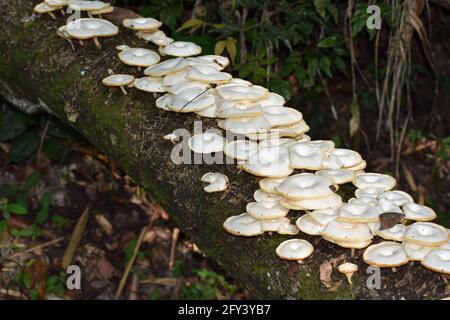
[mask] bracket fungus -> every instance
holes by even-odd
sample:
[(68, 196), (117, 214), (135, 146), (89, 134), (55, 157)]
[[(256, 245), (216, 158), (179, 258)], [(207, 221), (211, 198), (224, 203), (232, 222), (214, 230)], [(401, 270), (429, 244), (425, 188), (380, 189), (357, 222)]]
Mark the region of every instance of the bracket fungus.
[(52, 19), (56, 19), (56, 16), (52, 13), (55, 11), (60, 9), (61, 7), (50, 5), (45, 2), (41, 3), (40, 3), (34, 7), (34, 12), (40, 14), (48, 14)]
[(219, 152), (223, 151), (225, 143), (225, 139), (220, 135), (215, 133), (207, 132), (195, 135), (188, 140), (188, 145), (191, 150), (197, 153), (208, 154), (215, 152)]
[(201, 182), (205, 182), (210, 184), (205, 187), (204, 186), (204, 191), (208, 193), (219, 192), (223, 191), (227, 188), (229, 180), (227, 176), (223, 174), (216, 172), (208, 172), (201, 177)]
[(446, 274), (450, 274), (450, 250), (442, 249), (436, 249), (434, 250), (433, 250), (427, 254), (422, 262), (422, 265), (431, 270), (437, 272)]

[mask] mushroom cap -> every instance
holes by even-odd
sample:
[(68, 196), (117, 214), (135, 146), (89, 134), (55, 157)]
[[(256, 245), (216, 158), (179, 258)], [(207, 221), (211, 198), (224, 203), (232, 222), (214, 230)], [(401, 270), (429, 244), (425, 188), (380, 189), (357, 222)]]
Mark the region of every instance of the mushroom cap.
[(127, 86), (133, 83), (135, 79), (134, 76), (125, 74), (114, 74), (116, 75), (111, 75), (107, 77), (102, 80), (103, 85), (108, 86), (114, 87), (117, 86)]
[(319, 146), (314, 145), (309, 142), (298, 142), (289, 147), (289, 151), (290, 157), (291, 167), (296, 169), (319, 170), (322, 166), (322, 162), (325, 157), (325, 151)]
[(266, 232), (277, 232), (279, 228), (280, 228), (282, 224), (287, 223), (289, 224), (290, 222), (289, 218), (285, 217), (283, 217), (281, 218), (269, 220), (261, 220), (260, 222), (265, 233)]
[(401, 208), (389, 200), (385, 199), (378, 199), (375, 207), (381, 212), (379, 213), (388, 212), (394, 212), (403, 214), (403, 212)]
[(86, 1), (88, 0), (70, 0), (68, 4), (68, 8), (74, 11), (85, 11), (100, 10), (105, 8), (106, 7), (111, 6), (109, 5), (111, 4), (100, 1), (92, 0)]
[(350, 273), (354, 273), (358, 271), (358, 267), (357, 265), (352, 263), (347, 262), (338, 266), (338, 271), (344, 274)]
[(414, 243), (406, 242), (408, 241), (403, 241), (402, 246), (405, 252), (411, 261), (423, 261), (426, 255), (434, 249), (436, 249), (436, 247), (430, 246), (426, 246)]
[(449, 235), (446, 229), (438, 224), (427, 222), (416, 222), (408, 227), (404, 235), (403, 240), (412, 243), (431, 246), (439, 246), (446, 243), (449, 239)]
[(397, 241), (401, 242), (406, 231), (407, 227), (401, 224), (397, 224), (392, 227), (387, 229), (376, 231), (376, 235), (386, 240), (390, 240)]
[(390, 201), (394, 204), (398, 206), (402, 206), (405, 204), (409, 203), (413, 203), (414, 201), (411, 195), (403, 191), (398, 190), (395, 190), (391, 191), (386, 191), (379, 195), (377, 199), (385, 199)]
[(215, 152), (222, 152), (225, 144), (225, 139), (220, 135), (215, 133), (207, 132), (203, 133), (197, 134), (191, 137), (188, 141), (188, 145), (191, 150), (197, 153), (205, 154), (209, 154)]
[[(255, 117), (263, 115), (262, 107), (258, 104), (248, 104), (250, 105), (244, 104), (235, 103), (227, 104), (225, 108), (223, 101), (218, 103), (218, 108), (219, 106), (217, 117), (220, 118), (248, 118)], [(228, 100), (224, 102), (229, 102)]]
[(174, 59), (169, 59), (161, 62), (155, 65), (153, 65), (149, 67), (144, 70), (144, 74), (149, 76), (158, 77), (166, 76), (166, 75), (180, 71), (188, 67), (188, 64), (185, 59), (181, 58), (172, 58)]
[(162, 22), (157, 20), (153, 18), (149, 18), (139, 17), (141, 18), (128, 19), (124, 19), (123, 22), (123, 26), (126, 28), (134, 30), (145, 31), (150, 31), (155, 30), (162, 26)]
[(258, 100), (258, 105), (259, 103), (262, 107), (278, 105), (279, 106), (283, 106), (286, 102), (285, 98), (282, 96), (278, 94), (273, 92), (269, 92), (267, 95), (267, 96), (260, 100)]
[(89, 14), (92, 15), (101, 15), (111, 13), (114, 11), (114, 7), (110, 5), (108, 6), (98, 10), (89, 10)]
[(204, 91), (205, 90), (211, 87), (208, 83), (193, 81), (184, 80), (174, 83), (173, 85), (167, 86), (166, 85), (166, 90), (171, 93), (175, 94), (175, 95), (182, 91), (186, 89), (199, 88)]
[(52, 12), (59, 9), (61, 7), (57, 6), (50, 5), (47, 3), (43, 2), (38, 4), (33, 9), (35, 13), (42, 14)]
[[(299, 230), (296, 225), (292, 224), (288, 221), (283, 223), (278, 227), (277, 233), (284, 235), (297, 235), (299, 232)], [(264, 224), (264, 220), (260, 223)], [(263, 227), (264, 229), (264, 226)]]
[(367, 205), (369, 205), (376, 206), (377, 202), (377, 198), (369, 197), (363, 197), (359, 198), (352, 198), (348, 200), (349, 205), (350, 204)]
[(174, 85), (188, 81), (187, 76), (188, 72), (186, 68), (182, 70), (178, 71), (164, 76), (162, 80), (163, 85), (166, 87), (174, 86)]
[(270, 193), (266, 192), (261, 189), (257, 189), (254, 193), (253, 196), (256, 202), (263, 202), (278, 201), (282, 198), (281, 196), (275, 193)]
[(208, 65), (204, 65), (200, 64), (191, 67), (186, 77), (190, 80), (210, 83), (215, 84), (225, 83), (230, 81), (232, 79), (232, 75), (228, 73), (219, 71), (215, 67)]
[(200, 88), (193, 88), (191, 89), (187, 89), (180, 91), (176, 96), (175, 94), (169, 102), (169, 109), (172, 111), (185, 113), (190, 112), (200, 111), (205, 109), (211, 106), (215, 103), (215, 99), (212, 94)]
[(368, 187), (370, 188), (362, 189), (357, 189), (355, 190), (355, 194), (356, 198), (373, 198), (376, 200), (377, 200), (379, 195), (384, 192), (382, 188), (374, 187)]
[(243, 140), (238, 140), (230, 142), (226, 142), (224, 150), (225, 155), (229, 157), (234, 159), (243, 161), (248, 160), (248, 157), (253, 154), (257, 152), (258, 148), (258, 143), (254, 142), (255, 141)]
[(229, 65), (230, 61), (227, 57), (222, 56), (218, 55), (202, 55), (204, 56), (192, 57), (187, 58), (188, 62), (190, 66), (194, 66), (200, 64), (212, 65), (216, 65), (220, 67), (218, 70), (222, 70)]
[(243, 100), (252, 101), (256, 101), (262, 99), (268, 95), (268, 90), (264, 87), (252, 85), (244, 85), (240, 84), (230, 83), (231, 84), (221, 85), (216, 88), (220, 96), (226, 100), (238, 101)]
[(151, 50), (142, 48), (130, 48), (119, 52), (118, 56), (122, 63), (126, 64), (126, 65), (142, 67), (146, 67), (157, 64), (160, 60), (160, 56), (155, 52)]
[(429, 207), (414, 203), (407, 203), (402, 206), (403, 211), (405, 214), (405, 219), (411, 220), (422, 221), (429, 221), (434, 220), (437, 216), (435, 211)]
[(299, 200), (292, 200), (284, 198), (280, 200), (281, 205), (287, 208), (295, 210), (322, 210), (327, 209), (338, 208), (342, 203), (342, 197), (335, 193), (331, 193), (330, 195), (324, 197), (318, 198), (307, 198)]
[(264, 178), (259, 181), (259, 185), (262, 190), (269, 193), (277, 193), (276, 189), (275, 189), (279, 184), (285, 180), (285, 178)]
[(218, 126), (223, 129), (232, 133), (238, 134), (242, 134), (255, 133), (267, 131), (270, 127), (269, 123), (262, 115), (257, 117), (233, 118), (222, 120), (218, 122)]
[(400, 243), (389, 241), (385, 242), (381, 242), (381, 243), (369, 246), (363, 253), (363, 259), (367, 264), (382, 267), (395, 267), (403, 265), (409, 262), (409, 260)]
[[(269, 130), (251, 134), (246, 134), (247, 137), (252, 140), (265, 140), (270, 139), (274, 137), (294, 137), (296, 138), (302, 136), (306, 137), (300, 137), (304, 140), (297, 139), (297, 141), (302, 142), (308, 141), (311, 139), (307, 136), (303, 134), (308, 131), (309, 131), (309, 127), (303, 119), (294, 125), (281, 127), (274, 128), (270, 128)], [(260, 104), (260, 100), (256, 103)]]
[(218, 192), (223, 191), (227, 188), (229, 180), (227, 176), (221, 173), (215, 172), (208, 172), (201, 177), (201, 181), (204, 182), (209, 183), (209, 185), (205, 187), (204, 186), (204, 191), (208, 193)]
[(294, 170), (289, 166), (289, 154), (287, 148), (280, 146), (275, 146), (271, 147), (267, 147), (259, 148), (256, 153), (249, 156), (247, 162), (246, 162), (238, 167), (252, 174), (258, 176), (277, 178), (285, 177), (290, 175)]
[(246, 212), (250, 215), (259, 220), (271, 220), (280, 218), (284, 217), (288, 214), (289, 210), (285, 208), (280, 205), (279, 201), (270, 201), (266, 202), (252, 202), (246, 205)]
[(278, 106), (274, 105), (275, 106), (267, 106), (262, 108), (264, 116), (271, 126), (269, 127), (287, 126), (295, 124), (302, 120), (303, 117), (301, 112), (295, 109), (282, 106)]
[(179, 57), (185, 57), (197, 55), (201, 53), (202, 49), (202, 48), (194, 43), (190, 42), (180, 41), (175, 41), (166, 46), (161, 48), (160, 51), (162, 54)]
[[(66, 26), (66, 31), (68, 35), (72, 38), (80, 40), (84, 40), (93, 38), (98, 37), (108, 37), (113, 36), (118, 34), (119, 30), (117, 26), (108, 21), (103, 19), (93, 18), (82, 18), (69, 22)], [(90, 2), (89, 0), (85, 2)]]
[(155, 30), (157, 31), (138, 31), (137, 36), (145, 41), (150, 42), (158, 46), (166, 46), (175, 41), (174, 40), (173, 38), (167, 37), (165, 33), (164, 32), (160, 30)]
[(297, 219), (296, 224), (298, 228), (300, 231), (309, 235), (320, 235), (323, 230), (325, 227), (325, 225), (320, 224), (311, 218), (309, 214), (305, 214), (303, 215)]
[(371, 240), (373, 236), (367, 224), (360, 224), (340, 222), (335, 220), (328, 223), (325, 228), (322, 232), (322, 236), (337, 242), (363, 242)]
[(276, 187), (277, 192), (286, 198), (294, 200), (300, 200), (308, 198), (321, 198), (329, 195), (333, 193), (329, 186), (333, 184), (329, 179), (323, 176), (310, 173), (302, 173), (290, 176), (283, 181), (280, 185)]
[(343, 222), (362, 223), (379, 222), (379, 216), (380, 212), (374, 207), (370, 205), (365, 205), (351, 204), (347, 203), (342, 205), (338, 210), (339, 215), (337, 220)]
[(316, 172), (316, 174), (319, 174), (324, 176), (331, 180), (334, 184), (344, 184), (353, 181), (355, 178), (355, 172), (347, 169), (321, 169)]
[(324, 161), (324, 168), (329, 169), (335, 169), (348, 168), (353, 167), (361, 163), (363, 160), (361, 156), (358, 152), (349, 149), (337, 148), (331, 151), (330, 151), (327, 157)]
[(314, 249), (312, 245), (308, 241), (300, 239), (290, 239), (292, 240), (287, 240), (281, 243), (276, 249), (276, 253), (281, 259), (290, 260), (302, 260), (308, 257), (313, 253)]
[(136, 79), (134, 81), (133, 87), (134, 87), (139, 90), (152, 93), (157, 92), (157, 93), (161, 93), (166, 92), (166, 91), (162, 84), (161, 78), (157, 78), (148, 76)]
[(165, 111), (170, 111), (168, 104), (174, 95), (169, 93), (158, 98), (155, 103), (156, 107)]
[(246, 213), (245, 213), (227, 218), (223, 224), (224, 229), (229, 233), (236, 236), (244, 236), (249, 237), (259, 235), (264, 233), (261, 223), (256, 219)]
[(216, 105), (214, 104), (204, 109), (199, 111), (195, 111), (194, 113), (202, 117), (212, 118), (215, 119), (216, 117)]
[(362, 162), (354, 166), (350, 167), (346, 167), (345, 169), (351, 170), (353, 171), (362, 173), (365, 168), (367, 167), (367, 163), (364, 159)]
[(57, 35), (65, 39), (69, 40), (70, 38), (70, 37), (66, 30), (66, 25), (62, 25), (64, 26), (59, 27), (57, 31)]
[(323, 225), (327, 225), (330, 222), (335, 220), (338, 216), (338, 210), (335, 208), (331, 209), (325, 209), (315, 210), (309, 213), (310, 218), (316, 222)]
[(46, 0), (44, 1), (47, 5), (55, 7), (61, 7), (66, 6), (68, 5), (70, 1), (68, 0)]
[(323, 239), (344, 248), (358, 249), (362, 249), (365, 248), (370, 245), (372, 241), (371, 239), (367, 240), (359, 241), (347, 241), (339, 240), (337, 241), (322, 235)]
[(446, 274), (450, 274), (450, 250), (442, 249), (435, 249), (428, 253), (422, 262), (422, 265), (431, 270), (437, 272)]
[(376, 173), (364, 173), (357, 176), (353, 183), (357, 188), (362, 189), (366, 189), (374, 187), (382, 189), (385, 191), (392, 190), (390, 189), (394, 188), (397, 182), (394, 178), (388, 175)]

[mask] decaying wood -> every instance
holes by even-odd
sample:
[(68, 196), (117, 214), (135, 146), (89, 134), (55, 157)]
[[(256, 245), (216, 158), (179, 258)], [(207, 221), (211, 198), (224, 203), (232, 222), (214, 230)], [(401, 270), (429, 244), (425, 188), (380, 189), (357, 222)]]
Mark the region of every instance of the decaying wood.
[[(316, 237), (302, 236), (311, 242), (316, 249), (312, 256), (302, 265), (277, 259), (274, 248), (289, 236), (267, 235), (251, 238), (239, 238), (228, 235), (222, 228), (223, 221), (229, 216), (242, 213), (253, 192), (257, 189), (257, 178), (237, 170), (235, 165), (175, 165), (169, 157), (174, 144), (162, 139), (163, 135), (179, 128), (193, 129), (193, 121), (201, 119), (192, 115), (183, 115), (165, 112), (155, 108), (155, 98), (151, 95), (130, 89), (126, 97), (118, 90), (101, 86), (101, 79), (108, 75), (108, 68), (116, 72), (138, 74), (136, 70), (120, 63), (115, 49), (116, 45), (145, 46), (133, 33), (122, 28), (118, 37), (101, 39), (102, 49), (98, 51), (92, 42), (87, 42), (82, 47), (75, 43), (75, 52), (68, 42), (56, 35), (56, 29), (65, 23), (61, 16), (55, 21), (45, 16), (32, 15), (32, 7), (37, 1), (23, 0), (1, 0), (0, 5), (0, 44), (0, 93), (13, 104), (29, 111), (40, 109), (52, 113), (82, 134), (145, 188), (154, 199), (164, 207), (183, 232), (189, 236), (205, 254), (215, 260), (233, 277), (257, 298), (307, 299), (342, 299), (347, 298), (376, 299), (423, 298), (438, 299), (446, 296), (447, 285), (443, 276), (426, 270), (416, 263), (399, 268), (395, 274), (391, 269), (381, 270), (381, 289), (369, 289), (366, 282), (370, 275), (361, 259), (362, 250), (357, 250), (354, 257), (350, 257), (350, 250), (342, 249)], [(216, 171), (226, 174), (230, 178), (231, 186), (225, 193), (205, 194), (199, 179), (207, 171)], [(353, 286), (349, 286), (344, 276), (336, 272), (337, 265), (347, 261), (359, 264), (359, 270), (353, 279)], [(331, 277), (332, 285), (324, 286), (319, 279), (319, 267), (326, 259), (335, 267)], [(202, 119), (204, 129), (217, 126), (214, 121)]]

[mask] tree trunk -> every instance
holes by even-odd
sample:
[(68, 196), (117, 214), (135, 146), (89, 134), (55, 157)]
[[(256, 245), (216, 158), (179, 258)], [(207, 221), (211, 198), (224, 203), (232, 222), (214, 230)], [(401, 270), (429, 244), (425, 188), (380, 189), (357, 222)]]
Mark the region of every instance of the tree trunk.
[[(448, 277), (428, 271), (416, 263), (399, 268), (396, 272), (386, 268), (381, 271), (381, 289), (369, 289), (366, 284), (368, 277), (367, 266), (361, 259), (362, 250), (357, 250), (352, 258), (349, 249), (342, 249), (316, 237), (299, 235), (312, 243), (315, 248), (313, 255), (302, 265), (277, 259), (275, 247), (289, 236), (267, 235), (250, 238), (234, 237), (223, 231), (222, 224), (227, 217), (245, 212), (245, 204), (251, 201), (253, 192), (258, 188), (257, 178), (236, 169), (236, 165), (175, 165), (170, 157), (173, 146), (170, 142), (163, 140), (162, 136), (178, 128), (185, 128), (192, 131), (194, 120), (201, 120), (195, 116), (163, 112), (155, 107), (155, 98), (151, 95), (131, 89), (126, 97), (117, 89), (106, 88), (101, 83), (101, 79), (108, 75), (108, 68), (117, 73), (137, 73), (135, 69), (124, 66), (117, 58), (116, 45), (145, 46), (133, 33), (122, 28), (118, 37), (101, 39), (103, 47), (99, 51), (90, 40), (82, 46), (75, 42), (76, 51), (72, 50), (69, 43), (56, 35), (56, 28), (64, 24), (64, 18), (59, 15), (56, 21), (45, 15), (37, 16), (32, 14), (32, 8), (36, 1), (22, 0), (2, 0), (0, 4), (0, 26), (0, 94), (13, 104), (30, 112), (41, 109), (52, 113), (82, 134), (146, 189), (156, 201), (164, 207), (179, 226), (199, 247), (204, 253), (219, 263), (228, 273), (258, 298), (291, 299), (323, 299), (440, 298), (446, 295)], [(326, 259), (334, 265), (347, 261), (357, 263), (360, 268), (354, 278), (353, 285), (349, 286), (342, 275), (334, 267), (331, 288), (324, 286), (319, 279), (319, 267)], [(199, 178), (208, 171), (220, 171), (229, 177), (231, 186), (224, 193), (208, 194), (203, 191)], [(204, 129), (217, 126), (214, 120), (202, 119)], [(117, 20), (117, 14), (106, 18)]]

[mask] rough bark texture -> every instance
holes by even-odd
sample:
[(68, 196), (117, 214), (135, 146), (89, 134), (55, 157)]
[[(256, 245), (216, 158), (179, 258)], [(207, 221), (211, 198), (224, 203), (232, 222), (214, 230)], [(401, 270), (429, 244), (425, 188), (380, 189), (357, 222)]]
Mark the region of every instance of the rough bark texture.
[[(162, 135), (179, 128), (192, 129), (195, 116), (164, 112), (154, 107), (154, 98), (150, 95), (132, 89), (127, 97), (118, 90), (102, 87), (100, 80), (108, 74), (109, 67), (116, 72), (138, 73), (133, 69), (123, 65), (117, 60), (115, 46), (121, 44), (144, 46), (132, 33), (122, 29), (119, 36), (101, 40), (104, 48), (97, 50), (91, 41), (82, 46), (75, 43), (76, 51), (71, 50), (70, 44), (56, 35), (56, 27), (65, 23), (61, 15), (56, 22), (47, 16), (32, 16), (32, 6), (37, 1), (21, 0), (0, 0), (0, 26), (0, 94), (21, 109), (38, 108), (49, 110), (62, 120), (71, 125), (102, 151), (109, 155), (119, 166), (145, 187), (155, 200), (162, 205), (185, 233), (190, 236), (205, 254), (214, 259), (233, 277), (258, 298), (293, 299), (326, 299), (439, 298), (448, 294), (448, 277), (428, 271), (416, 263), (399, 268), (396, 272), (388, 269), (381, 270), (381, 290), (369, 290), (366, 285), (367, 267), (361, 259), (362, 250), (357, 250), (352, 258), (349, 251), (339, 248), (316, 237), (300, 236), (310, 241), (316, 249), (313, 255), (303, 265), (278, 259), (275, 254), (275, 247), (289, 236), (269, 235), (252, 238), (239, 238), (228, 235), (222, 228), (222, 223), (228, 216), (242, 213), (253, 192), (257, 187), (257, 178), (237, 170), (235, 165), (174, 165), (169, 157), (173, 144), (162, 139)], [(328, 289), (319, 281), (319, 266), (326, 260), (338, 262), (352, 261), (361, 266), (351, 287), (346, 283), (345, 278), (334, 269), (332, 289)], [(207, 171), (218, 171), (228, 175), (232, 186), (225, 193), (205, 194), (198, 179)], [(204, 128), (216, 126), (214, 121), (202, 119)]]

